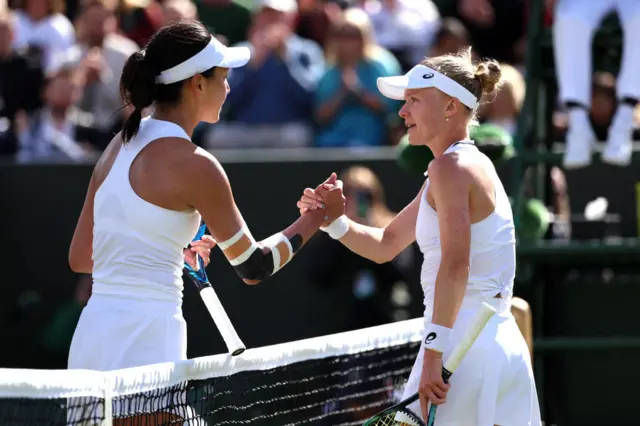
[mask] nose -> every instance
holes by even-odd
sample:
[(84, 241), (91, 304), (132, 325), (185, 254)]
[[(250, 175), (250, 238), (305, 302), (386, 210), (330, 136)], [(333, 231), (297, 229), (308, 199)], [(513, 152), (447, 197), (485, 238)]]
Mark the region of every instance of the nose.
[(399, 111), (398, 114), (401, 118), (406, 119), (408, 116), (408, 110), (407, 103), (405, 102), (402, 107)]
[(228, 94), (230, 92), (230, 88), (229, 84), (227, 80), (225, 80), (225, 85), (226, 93)]

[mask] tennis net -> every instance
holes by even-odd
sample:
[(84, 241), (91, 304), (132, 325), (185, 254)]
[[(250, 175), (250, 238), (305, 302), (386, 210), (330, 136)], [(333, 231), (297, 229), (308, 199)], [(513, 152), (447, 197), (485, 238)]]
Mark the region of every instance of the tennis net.
[(249, 350), (237, 357), (224, 354), (172, 363), (158, 364), (107, 372), (80, 370), (42, 370), (0, 369), (0, 424), (4, 426), (109, 426), (113, 425), (146, 426), (165, 424), (282, 426), (287, 425), (360, 425), (367, 418), (398, 400), (419, 348), (423, 319), (416, 319), (376, 327)]

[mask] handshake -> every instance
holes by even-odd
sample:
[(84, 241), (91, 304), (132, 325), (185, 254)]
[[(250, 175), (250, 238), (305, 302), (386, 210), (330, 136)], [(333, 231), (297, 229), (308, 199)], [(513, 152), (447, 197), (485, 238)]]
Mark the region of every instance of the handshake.
[(301, 216), (310, 211), (314, 211), (320, 209), (325, 209), (325, 214), (323, 225), (325, 228), (345, 213), (345, 198), (343, 192), (343, 182), (337, 179), (336, 173), (332, 173), (330, 177), (314, 189), (310, 188), (305, 188), (302, 197), (297, 203)]

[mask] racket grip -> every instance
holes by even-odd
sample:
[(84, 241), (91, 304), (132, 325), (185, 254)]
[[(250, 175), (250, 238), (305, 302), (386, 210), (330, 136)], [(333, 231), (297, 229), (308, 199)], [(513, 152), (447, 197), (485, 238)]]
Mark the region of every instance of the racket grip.
[(246, 349), (246, 347), (239, 337), (217, 295), (211, 286), (207, 286), (200, 290), (200, 294), (206, 307), (208, 310), (221, 334), (229, 352), (233, 356), (241, 355)]

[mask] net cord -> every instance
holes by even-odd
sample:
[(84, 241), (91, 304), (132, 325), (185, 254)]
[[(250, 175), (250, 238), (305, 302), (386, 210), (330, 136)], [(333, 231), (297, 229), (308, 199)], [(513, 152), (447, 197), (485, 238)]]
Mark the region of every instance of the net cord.
[[(366, 351), (396, 346), (421, 340), (424, 323), (423, 317), (364, 329), (246, 350), (241, 356), (233, 357), (227, 353), (175, 362), (156, 364), (104, 372), (88, 370), (50, 370), (0, 369), (0, 398), (64, 398), (86, 396), (92, 396), (111, 400), (116, 397), (130, 395), (165, 387), (170, 387), (190, 380), (203, 380), (218, 377), (228, 376), (239, 372), (267, 370), (299, 362), (343, 355), (355, 354)], [(109, 402), (105, 407), (112, 407)]]

